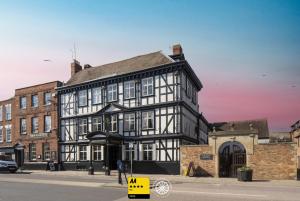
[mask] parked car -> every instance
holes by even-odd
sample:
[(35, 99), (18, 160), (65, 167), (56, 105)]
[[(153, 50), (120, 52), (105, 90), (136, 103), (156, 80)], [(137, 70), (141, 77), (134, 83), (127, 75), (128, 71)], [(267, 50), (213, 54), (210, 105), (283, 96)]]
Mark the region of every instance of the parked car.
[(17, 171), (18, 167), (16, 162), (12, 160), (10, 156), (4, 155), (0, 155), (0, 171), (9, 171), (11, 173), (15, 173)]

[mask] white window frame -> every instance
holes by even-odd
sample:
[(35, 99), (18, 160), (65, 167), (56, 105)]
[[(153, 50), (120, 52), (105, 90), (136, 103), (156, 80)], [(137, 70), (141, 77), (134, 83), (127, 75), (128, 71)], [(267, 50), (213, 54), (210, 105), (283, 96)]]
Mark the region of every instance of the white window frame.
[(50, 115), (46, 115), (45, 117), (44, 115), (44, 132), (48, 133), (51, 132), (52, 126), (51, 127), (52, 121), (51, 116)]
[(12, 133), (11, 126), (11, 125), (6, 125), (6, 142), (11, 142), (12, 140), (12, 134), (11, 131)]
[(7, 120), (11, 120), (11, 104), (6, 104), (5, 107), (5, 119)]
[(26, 96), (22, 96), (21, 98), (20, 96), (20, 109), (26, 109), (27, 105), (27, 100)]
[(118, 85), (116, 84), (110, 84), (112, 85), (108, 85), (107, 88), (107, 101), (110, 102), (117, 101), (118, 91)]
[(116, 114), (114, 114), (110, 116), (110, 121), (111, 119), (110, 124), (110, 131), (113, 132), (117, 132), (118, 130), (118, 115)]
[(80, 145), (79, 148), (79, 161), (87, 161), (87, 146), (85, 145)]
[[(36, 144), (35, 143), (31, 143), (30, 145), (29, 143), (29, 157), (30, 161), (36, 161), (37, 160), (36, 149)], [(33, 148), (34, 146), (34, 150)], [(34, 152), (34, 156), (33, 154)]]
[[(154, 148), (153, 144), (142, 144), (143, 152), (143, 160), (148, 161), (152, 161), (154, 157), (153, 156), (153, 146)], [(146, 152), (146, 156), (145, 154)]]
[[(43, 148), (43, 160), (46, 161), (50, 160), (51, 158), (50, 143), (47, 142), (42, 144)], [(49, 148), (46, 150), (45, 147)]]
[[(20, 121), (20, 134), (26, 134), (27, 132), (27, 122), (26, 118), (21, 118)], [(22, 123), (26, 122), (25, 123), (25, 124)]]
[(88, 103), (87, 98), (88, 100), (88, 95), (87, 90), (82, 90), (78, 91), (78, 107), (83, 107), (87, 106)]
[(131, 152), (132, 156), (132, 160), (135, 160), (135, 153), (136, 151), (134, 147), (133, 148), (129, 148), (129, 144), (130, 143), (124, 145), (124, 153), (125, 151), (124, 155), (125, 155), (124, 159), (125, 161), (129, 161), (131, 160), (130, 155)]
[(38, 107), (39, 103), (38, 102), (38, 95), (36, 94), (34, 95), (32, 95), (31, 98), (31, 106), (34, 107)]
[(96, 116), (98, 117), (93, 117), (92, 120), (92, 132), (98, 131), (102, 131), (102, 117), (100, 116)]
[(39, 122), (38, 117), (32, 117), (31, 120), (31, 127), (32, 125), (31, 132), (34, 133), (38, 133), (39, 131)]
[(44, 93), (44, 104), (47, 105), (51, 105), (51, 92), (48, 92)]
[(96, 87), (98, 88), (92, 88), (92, 104), (94, 105), (103, 103), (102, 102), (102, 91), (101, 87)]
[(142, 79), (142, 96), (150, 96), (154, 95), (154, 81), (153, 77), (148, 77), (150, 78), (146, 78)]
[(88, 119), (86, 118), (82, 118), (78, 120), (78, 134), (79, 136), (83, 136), (87, 134), (88, 132)]
[(4, 127), (0, 126), (0, 143), (4, 142), (3, 141), (3, 128)]
[[(155, 127), (155, 112), (153, 111), (143, 111), (142, 114), (142, 128), (143, 130), (154, 129)], [(149, 126), (149, 124), (152, 119), (152, 127)]]
[(127, 81), (125, 82), (124, 83), (124, 99), (130, 99), (135, 98), (135, 82), (133, 81)]
[(102, 146), (100, 145), (94, 145), (93, 148), (93, 160), (96, 161), (101, 161), (102, 159)]
[[(135, 129), (135, 113), (125, 113), (124, 116), (124, 131), (134, 131)], [(130, 127), (133, 125), (133, 128)]]

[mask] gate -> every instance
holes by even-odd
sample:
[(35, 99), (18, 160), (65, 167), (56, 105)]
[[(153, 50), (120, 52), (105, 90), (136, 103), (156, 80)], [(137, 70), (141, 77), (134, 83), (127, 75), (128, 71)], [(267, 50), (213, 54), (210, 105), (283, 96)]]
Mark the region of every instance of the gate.
[(222, 177), (237, 177), (237, 169), (246, 165), (246, 153), (245, 149), (243, 145), (237, 142), (226, 142), (220, 147), (219, 152), (219, 176)]

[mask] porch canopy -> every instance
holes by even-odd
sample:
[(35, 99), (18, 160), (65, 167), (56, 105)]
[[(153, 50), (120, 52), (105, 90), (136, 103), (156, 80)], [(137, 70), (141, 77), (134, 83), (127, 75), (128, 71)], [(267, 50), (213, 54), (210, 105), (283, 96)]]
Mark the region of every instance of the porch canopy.
[(91, 144), (121, 144), (123, 139), (124, 138), (120, 135), (116, 133), (105, 132), (101, 131), (94, 131), (96, 132), (92, 132), (88, 133), (86, 137), (88, 138)]
[(129, 110), (128, 109), (128, 108), (116, 103), (110, 103), (100, 110), (93, 114), (93, 116), (105, 115), (104, 116), (104, 131), (96, 131), (88, 133), (86, 137), (88, 138), (91, 144), (121, 144), (123, 139), (123, 136), (118, 134), (118, 133), (109, 132), (107, 128), (108, 126), (106, 122), (106, 117), (110, 117), (112, 114), (121, 113)]

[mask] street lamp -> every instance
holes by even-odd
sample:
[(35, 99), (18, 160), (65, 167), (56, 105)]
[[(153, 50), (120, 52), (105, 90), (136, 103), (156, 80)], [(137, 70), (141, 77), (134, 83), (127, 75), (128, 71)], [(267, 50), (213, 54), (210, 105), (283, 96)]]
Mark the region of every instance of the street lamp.
[(88, 170), (88, 174), (90, 175), (94, 175), (94, 170), (92, 158), (92, 153), (93, 153), (92, 149), (93, 147), (91, 141), (90, 144), (90, 166)]
[(106, 142), (106, 164), (105, 175), (109, 176), (110, 174), (109, 159), (109, 147), (107, 146), (109, 146), (108, 142), (109, 144), (108, 137), (108, 128), (107, 130), (109, 123), (109, 121), (106, 116), (105, 121), (105, 126)]

